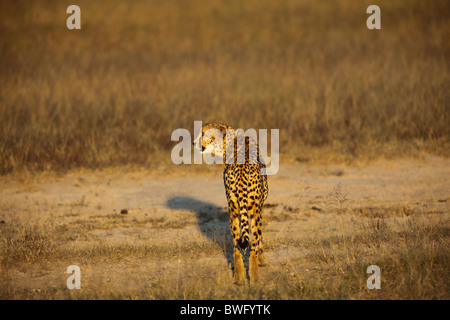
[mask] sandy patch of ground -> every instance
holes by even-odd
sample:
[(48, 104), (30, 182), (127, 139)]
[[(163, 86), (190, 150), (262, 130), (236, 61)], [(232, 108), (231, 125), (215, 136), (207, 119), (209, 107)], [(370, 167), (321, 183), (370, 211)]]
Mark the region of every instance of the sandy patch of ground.
[[(398, 244), (388, 241), (372, 249), (369, 242), (355, 243), (355, 236), (374, 221), (391, 226), (389, 230), (397, 230), (412, 217), (429, 217), (448, 228), (450, 195), (450, 160), (429, 157), (421, 160), (378, 161), (364, 166), (316, 166), (294, 163), (281, 165), (278, 175), (269, 177), (269, 195), (263, 212), (267, 267), (260, 269), (262, 280), (258, 290), (232, 286), (231, 242), (221, 167), (213, 168), (203, 171), (191, 166), (170, 167), (162, 171), (110, 169), (99, 171), (76, 171), (63, 176), (2, 177), (0, 181), (0, 226), (3, 254), (1, 291), (5, 298), (227, 298), (233, 295), (243, 298), (301, 298), (308, 290), (307, 284), (314, 279), (315, 287), (333, 279), (348, 279), (348, 267), (366, 259), (369, 266), (374, 257), (394, 254), (388, 249)], [(70, 265), (77, 265), (81, 268), (82, 290), (67, 290), (65, 269)], [(297, 282), (299, 289), (280, 290), (280, 280)], [(365, 289), (352, 287), (342, 297), (359, 297)], [(347, 248), (350, 243), (353, 249), (342, 256), (339, 250)], [(340, 298), (339, 294), (328, 296), (320, 290), (320, 297)], [(359, 274), (358, 284), (364, 283), (366, 275)], [(448, 290), (441, 297), (448, 298)]]

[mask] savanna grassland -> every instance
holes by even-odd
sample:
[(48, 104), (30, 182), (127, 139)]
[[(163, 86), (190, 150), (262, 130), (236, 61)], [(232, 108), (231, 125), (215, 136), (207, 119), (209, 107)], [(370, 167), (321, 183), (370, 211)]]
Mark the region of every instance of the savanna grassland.
[[(450, 289), (450, 159), (450, 89), (450, 34), (450, 1), (223, 1), (76, 1), (81, 10), (82, 30), (66, 29), (66, 7), (74, 3), (65, 1), (0, 1), (0, 299), (449, 299)], [(232, 285), (231, 239), (220, 166), (174, 165), (170, 159), (173, 129), (184, 128), (193, 131), (194, 120), (227, 122), (234, 127), (280, 129), (280, 173), (269, 177), (269, 196), (263, 211), (263, 235), (268, 266), (260, 269), (261, 283), (252, 287)], [(371, 4), (380, 5), (382, 30), (368, 30), (366, 8)], [(369, 290), (366, 285), (368, 265), (381, 267), (381, 290)], [(66, 268), (78, 264), (82, 277), (80, 290), (68, 290)]]
[[(108, 169), (97, 171), (74, 171), (64, 175), (40, 175), (30, 179), (11, 177), (1, 182), (2, 192), (0, 196), (1, 268), (0, 296), (4, 299), (449, 299), (450, 244), (448, 161), (433, 157), (426, 160), (379, 161), (364, 166), (284, 164), (277, 175), (269, 177), (270, 193), (263, 211), (263, 236), (267, 266), (260, 268), (261, 282), (256, 285), (235, 286), (233, 282), (232, 243), (220, 168), (203, 173), (191, 165), (160, 170)], [(69, 276), (65, 270), (72, 265), (80, 266), (81, 273), (81, 290), (70, 290), (65, 286)], [(381, 289), (368, 290), (366, 284), (369, 275), (366, 271), (369, 265), (378, 265), (381, 271)]]
[(0, 1), (0, 22), (0, 173), (4, 174), (26, 170), (65, 170), (78, 167), (96, 168), (119, 165), (154, 165), (169, 161), (172, 131), (178, 128), (193, 130), (193, 120), (222, 121), (235, 127), (280, 129), (280, 151), (302, 161), (346, 161), (384, 157), (418, 156), (422, 151), (449, 156), (449, 65), (450, 49), (449, 2), (445, 1), (379, 1), (382, 11), (382, 29), (374, 31), (366, 28), (368, 1), (247, 1), (243, 2), (209, 1), (78, 1), (82, 14), (82, 30), (70, 32), (66, 27), (66, 1)]

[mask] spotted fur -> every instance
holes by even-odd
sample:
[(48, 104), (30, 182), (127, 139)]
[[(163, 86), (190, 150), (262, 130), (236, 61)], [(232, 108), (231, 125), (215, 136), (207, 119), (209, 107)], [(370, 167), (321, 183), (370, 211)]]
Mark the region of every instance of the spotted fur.
[(211, 123), (203, 126), (201, 131), (194, 141), (193, 145), (203, 152), (211, 152), (222, 157), (225, 167), (223, 175), (230, 219), (230, 228), (233, 240), (234, 280), (235, 284), (243, 284), (246, 278), (241, 249), (245, 251), (250, 247), (249, 275), (251, 283), (256, 283), (258, 279), (258, 266), (266, 265), (263, 258), (262, 221), (261, 211), (268, 194), (268, 188), (267, 175), (261, 174), (261, 169), (265, 168), (264, 162), (259, 159), (259, 146), (253, 137), (246, 136), (242, 130), (235, 130), (227, 124), (219, 123)]

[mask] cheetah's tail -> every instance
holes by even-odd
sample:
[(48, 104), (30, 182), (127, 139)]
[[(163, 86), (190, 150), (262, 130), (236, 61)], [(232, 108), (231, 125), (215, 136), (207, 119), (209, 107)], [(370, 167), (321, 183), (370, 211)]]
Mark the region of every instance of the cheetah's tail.
[(247, 195), (247, 189), (245, 183), (243, 188), (239, 188), (239, 196), (240, 218), (240, 226), (241, 234), (239, 240), (239, 245), (245, 252), (248, 248), (249, 244), (249, 223), (247, 207), (248, 202)]

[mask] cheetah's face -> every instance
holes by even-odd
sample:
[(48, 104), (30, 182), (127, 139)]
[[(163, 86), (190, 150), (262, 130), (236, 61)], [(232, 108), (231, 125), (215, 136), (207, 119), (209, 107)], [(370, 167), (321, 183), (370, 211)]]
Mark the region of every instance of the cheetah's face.
[(201, 151), (203, 153), (213, 153), (216, 155), (223, 156), (223, 137), (221, 129), (210, 127), (206, 124), (202, 129), (198, 136), (194, 139), (193, 143), (194, 147)]

